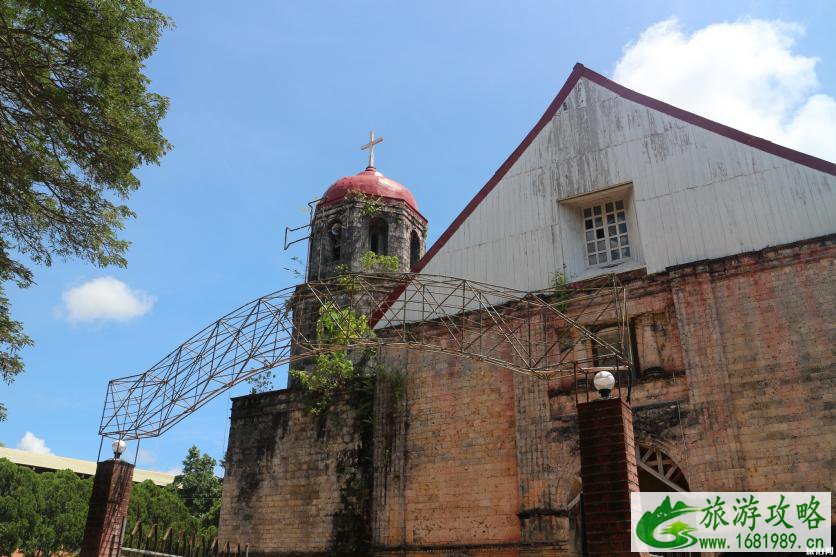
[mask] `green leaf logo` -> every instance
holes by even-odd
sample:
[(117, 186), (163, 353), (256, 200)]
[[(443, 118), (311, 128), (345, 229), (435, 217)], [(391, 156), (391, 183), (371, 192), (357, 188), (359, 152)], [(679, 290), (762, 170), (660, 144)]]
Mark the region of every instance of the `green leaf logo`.
[(645, 512), (639, 521), (636, 528), (636, 535), (641, 541), (654, 548), (671, 549), (685, 548), (695, 544), (698, 540), (690, 534), (695, 528), (681, 521), (674, 522), (658, 533), (672, 535), (674, 539), (666, 541), (656, 539), (654, 535), (656, 529), (670, 520), (684, 514), (699, 511), (698, 507), (689, 506), (679, 500), (672, 507), (670, 497), (666, 497), (660, 505), (652, 512)]

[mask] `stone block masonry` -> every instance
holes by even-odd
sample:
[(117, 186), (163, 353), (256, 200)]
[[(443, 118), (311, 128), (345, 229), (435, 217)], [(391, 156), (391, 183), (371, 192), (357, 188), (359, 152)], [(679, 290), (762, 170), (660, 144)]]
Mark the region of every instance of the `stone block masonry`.
[(419, 352), (387, 350), (386, 366), (405, 372), (404, 439), (393, 447), (395, 454), (391, 465), (376, 468), (375, 545), (384, 555), (415, 551), (465, 551), (469, 555), (517, 555), (520, 540), (518, 511), (517, 462), (515, 438), (514, 380), (512, 372), (498, 370), (461, 358)]
[[(660, 480), (647, 463), (638, 463), (638, 484), (644, 489), (834, 491), (836, 420), (833, 397), (836, 302), (833, 236), (685, 266), (648, 276), (642, 271), (624, 274), (636, 369), (631, 401), (635, 431), (618, 453), (626, 463), (632, 453), (629, 441), (665, 468)], [(396, 400), (379, 388), (375, 396), (373, 511), (369, 522), (375, 555), (573, 556), (582, 555), (580, 508), (587, 506), (596, 472), (582, 466), (584, 449), (579, 440), (583, 424), (570, 381), (537, 382), (491, 365), (449, 355), (385, 348), (383, 357), (387, 370), (404, 372), (403, 390)], [(344, 465), (360, 444), (350, 408), (338, 404), (323, 422), (306, 415), (298, 392), (279, 391), (234, 400), (221, 521), (221, 539), (250, 544), (252, 555), (323, 555), (334, 536), (334, 518), (345, 508), (340, 497), (349, 478)], [(618, 478), (619, 486), (632, 486), (636, 477)], [(598, 526), (588, 520), (589, 535)], [(438, 329), (439, 344), (447, 332)]]
[(233, 399), (230, 438), (227, 455), (219, 533), (219, 543), (249, 544), (251, 556), (328, 555), (336, 539), (346, 534), (348, 507), (344, 491), (357, 470), (357, 459), (362, 440), (354, 424), (354, 412), (345, 401), (338, 401), (322, 416), (310, 415), (301, 392), (283, 390)]

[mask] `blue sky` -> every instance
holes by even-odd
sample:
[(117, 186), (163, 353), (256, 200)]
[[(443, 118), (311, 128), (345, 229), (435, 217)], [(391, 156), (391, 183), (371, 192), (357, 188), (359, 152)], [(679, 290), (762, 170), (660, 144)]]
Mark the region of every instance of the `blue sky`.
[[(23, 291), (9, 287), (13, 313), (37, 344), (24, 352), (27, 369), (12, 386), (0, 385), (0, 398), (9, 408), (9, 420), (0, 424), (0, 441), (14, 448), (28, 431), (55, 454), (95, 460), (99, 441), (96, 433), (108, 379), (144, 371), (186, 338), (240, 304), (296, 282), (285, 269), (293, 255), (304, 256), (304, 245), (282, 251), (283, 228), (305, 223), (304, 203), (319, 196), (336, 178), (363, 170), (366, 155), (358, 149), (372, 128), (386, 139), (376, 152), (378, 169), (411, 188), (429, 222), (432, 243), (528, 132), (578, 62), (650, 95), (654, 94), (781, 143), (814, 139), (821, 156), (835, 160), (826, 143), (835, 137), (836, 43), (832, 32), (836, 2), (597, 2), (593, 4), (546, 2), (159, 2), (153, 4), (176, 20), (176, 29), (166, 32), (147, 69), (154, 90), (171, 98), (171, 108), (162, 128), (174, 147), (158, 167), (141, 168), (142, 189), (129, 201), (138, 216), (128, 224), (123, 236), (132, 241), (128, 269), (99, 269), (72, 260), (36, 270), (37, 285)], [(158, 439), (143, 441), (139, 466), (165, 471), (177, 466), (192, 443), (220, 459), (227, 441), (229, 397), (223, 395)], [(116, 298), (129, 305), (105, 317), (84, 308), (84, 292), (104, 284), (115, 285)], [(709, 93), (680, 84), (681, 66), (687, 62)], [(752, 106), (744, 121), (732, 122), (740, 110), (726, 110), (740, 99)], [(746, 76), (728, 88), (724, 75)], [(239, 386), (230, 395), (244, 394), (249, 387)]]

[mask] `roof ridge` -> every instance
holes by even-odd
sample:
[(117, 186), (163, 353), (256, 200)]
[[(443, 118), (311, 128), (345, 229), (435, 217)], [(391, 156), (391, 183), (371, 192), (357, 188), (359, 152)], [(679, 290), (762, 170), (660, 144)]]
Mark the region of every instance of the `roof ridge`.
[(836, 176), (836, 164), (802, 152), (791, 149), (679, 108), (635, 91), (617, 83), (577, 62), (568, 78), (542, 116), (521, 142), (424, 255), (412, 268), (412, 272), (420, 272), (447, 242), (469, 216), (505, 175), (542, 130), (552, 119), (579, 80), (584, 77), (624, 98), (739, 142), (802, 165)]
[[(476, 208), (496, 186), (542, 130), (553, 118), (579, 80), (583, 77), (613, 92), (621, 97), (744, 144), (813, 169), (836, 176), (836, 164), (802, 152), (794, 150), (709, 119), (630, 89), (588, 68), (579, 62), (574, 65), (571, 73), (543, 114), (523, 140), (482, 187), (418, 262), (411, 268), (412, 272), (421, 272), (453, 235)], [(370, 319), (375, 324), (390, 305), (396, 301), (406, 287), (398, 287), (378, 309)]]
[(628, 88), (577, 62), (574, 68), (581, 68), (581, 77), (585, 77), (624, 98), (723, 136), (774, 155), (811, 168), (836, 176), (836, 164), (826, 160), (770, 141), (678, 107)]

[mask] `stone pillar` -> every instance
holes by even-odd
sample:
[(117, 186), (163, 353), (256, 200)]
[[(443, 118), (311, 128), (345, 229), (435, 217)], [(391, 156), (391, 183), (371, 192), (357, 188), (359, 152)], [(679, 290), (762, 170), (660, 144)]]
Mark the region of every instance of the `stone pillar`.
[(631, 406), (619, 397), (578, 403), (579, 444), (581, 459), (581, 473), (583, 488), (583, 507), (588, 555), (613, 557), (630, 555), (630, 492), (639, 491)]
[(98, 462), (90, 499), (86, 526), (79, 557), (118, 557), (121, 551), (123, 522), (127, 514), (132, 488), (133, 465), (121, 460), (112, 459)]

